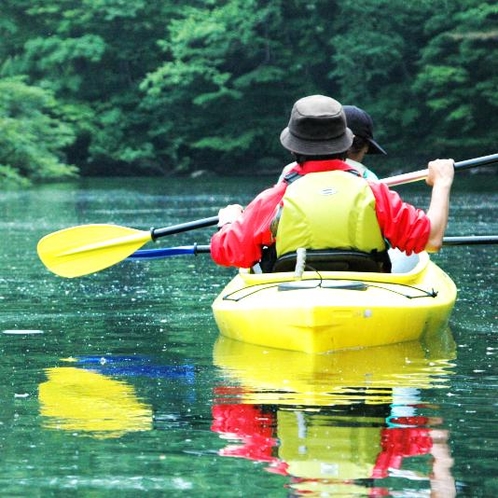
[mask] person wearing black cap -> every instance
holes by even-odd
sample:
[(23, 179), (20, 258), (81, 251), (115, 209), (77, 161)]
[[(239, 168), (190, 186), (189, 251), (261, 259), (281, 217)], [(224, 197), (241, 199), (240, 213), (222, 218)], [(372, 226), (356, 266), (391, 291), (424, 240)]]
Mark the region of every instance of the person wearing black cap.
[(367, 112), (357, 106), (345, 105), (343, 107), (346, 117), (348, 127), (352, 130), (354, 137), (352, 145), (348, 151), (348, 156), (346, 162), (350, 164), (360, 171), (366, 179), (373, 180), (378, 180), (377, 176), (363, 164), (365, 154), (387, 154), (385, 150), (375, 141), (373, 134), (373, 120)]
[(387, 244), (407, 253), (440, 250), (448, 218), (450, 192), (454, 173), (454, 162), (450, 159), (429, 161), (427, 183), (432, 188), (431, 201), (427, 213), (403, 201), (399, 195), (380, 182), (369, 182), (362, 177), (361, 173), (345, 162), (347, 153), (353, 142), (353, 132), (347, 127), (344, 109), (338, 101), (322, 95), (312, 95), (298, 100), (293, 106), (288, 126), (281, 132), (280, 139), (283, 146), (294, 155), (297, 165), (285, 180), (262, 192), (244, 209), (239, 204), (233, 204), (219, 210), (219, 230), (211, 238), (211, 257), (218, 265), (250, 268), (260, 262), (265, 251), (273, 250), (277, 257), (304, 248), (312, 250), (327, 249), (352, 249), (376, 255), (387, 251)]

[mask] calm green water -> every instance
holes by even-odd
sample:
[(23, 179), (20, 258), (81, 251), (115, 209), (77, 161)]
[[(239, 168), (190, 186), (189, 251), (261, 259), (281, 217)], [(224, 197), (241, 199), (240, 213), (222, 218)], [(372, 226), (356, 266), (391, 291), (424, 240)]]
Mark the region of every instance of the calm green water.
[[(146, 491), (148, 496), (430, 496), (450, 496), (455, 486), (459, 496), (497, 496), (496, 464), (498, 457), (498, 330), (496, 304), (497, 246), (447, 248), (434, 258), (458, 284), (459, 296), (448, 331), (432, 342), (317, 357), (264, 350), (220, 339), (209, 306), (234, 271), (214, 266), (207, 255), (177, 257), (151, 261), (128, 261), (93, 275), (77, 279), (62, 279), (48, 272), (36, 257), (36, 243), (43, 235), (65, 227), (89, 223), (111, 223), (138, 228), (160, 227), (210, 216), (228, 202), (246, 202), (265, 185), (265, 180), (95, 180), (41, 187), (25, 192), (4, 192), (0, 198), (2, 276), (0, 280), (1, 319), (0, 336), (0, 481), (3, 496), (134, 496)], [(448, 235), (498, 234), (496, 177), (482, 176), (457, 179)], [(160, 239), (161, 246), (209, 242), (210, 228)], [(425, 208), (428, 191), (422, 186), (403, 187), (403, 195)]]

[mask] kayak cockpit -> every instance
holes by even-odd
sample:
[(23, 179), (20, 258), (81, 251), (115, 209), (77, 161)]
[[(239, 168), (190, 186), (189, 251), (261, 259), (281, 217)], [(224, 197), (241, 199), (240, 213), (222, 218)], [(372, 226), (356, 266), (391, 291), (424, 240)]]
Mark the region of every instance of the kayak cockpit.
[[(365, 252), (349, 250), (303, 250), (303, 261), (300, 263), (300, 251), (288, 253), (278, 258), (274, 264), (272, 272), (282, 272), (293, 271), (300, 265), (307, 269), (315, 269), (321, 271), (350, 271), (373, 272), (383, 271), (383, 260)], [(384, 253), (384, 260), (388, 261)]]
[[(409, 256), (404, 252), (394, 249), (379, 253), (369, 253), (353, 250), (340, 249), (312, 250), (299, 249), (299, 250), (279, 257), (272, 265), (270, 273), (296, 272), (300, 266), (302, 270), (322, 271), (392, 273), (400, 274), (412, 272), (421, 260), (418, 254), (413, 254)], [(252, 273), (261, 273), (260, 264), (252, 268)]]
[[(421, 260), (420, 254), (416, 254), (414, 253), (409, 256), (404, 252), (397, 249), (389, 249), (388, 253), (390, 258), (392, 267), (391, 272), (392, 273), (400, 274), (412, 272), (414, 270)], [(426, 255), (424, 256), (428, 257), (427, 253), (420, 253)]]

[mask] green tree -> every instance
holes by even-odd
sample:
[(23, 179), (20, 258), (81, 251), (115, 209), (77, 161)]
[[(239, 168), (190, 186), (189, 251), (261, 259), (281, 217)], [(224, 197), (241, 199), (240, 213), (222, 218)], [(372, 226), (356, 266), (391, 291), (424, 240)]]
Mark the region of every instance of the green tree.
[(0, 83), (0, 184), (5, 185), (26, 185), (31, 180), (51, 179), (72, 176), (76, 174), (76, 167), (65, 164), (64, 148), (71, 144), (74, 139), (71, 127), (64, 122), (60, 113), (60, 109), (51, 92), (35, 87), (29, 86), (18, 79), (2, 79)]
[(272, 158), (279, 158), (278, 165), (286, 155), (278, 143), (278, 134), (286, 124), (291, 103), (303, 94), (323, 92), (328, 83), (323, 77), (325, 53), (323, 46), (326, 39), (325, 19), (321, 15), (332, 16), (334, 9), (322, 1), (296, 1), (229, 0), (225, 2), (208, 2), (203, 6), (184, 7), (179, 18), (169, 22), (167, 36), (159, 42), (166, 59), (155, 71), (149, 73), (141, 86), (146, 95), (141, 106), (152, 118), (154, 144), (160, 155), (173, 160), (173, 169), (187, 169), (193, 166), (236, 171), (261, 162), (267, 170), (273, 163)]
[(330, 40), (335, 49), (332, 68), (330, 75), (339, 83), (341, 90), (340, 101), (357, 105), (367, 110), (374, 119), (377, 137), (387, 148), (390, 156), (410, 156), (410, 161), (415, 161), (418, 153), (426, 161), (426, 151), (419, 146), (429, 131), (424, 127), (426, 111), (425, 97), (414, 90), (413, 84), (420, 69), (420, 50), (429, 41), (424, 26), (446, 4), (444, 0), (409, 2), (402, 0), (366, 0), (360, 2), (342, 0), (339, 19), (336, 24), (336, 32)]
[(156, 40), (164, 31), (167, 21), (179, 7), (169, 2), (150, 2), (143, 0), (124, 2), (120, 0), (32, 0), (17, 7), (15, 0), (5, 0), (11, 5), (10, 14), (11, 23), (18, 26), (18, 31), (27, 34), (26, 26), (30, 27), (30, 33), (23, 42), (23, 50), (3, 64), (3, 75), (21, 74), (26, 75), (30, 84), (53, 90), (58, 99), (68, 104), (75, 118), (73, 122), (78, 139), (76, 147), (87, 148), (86, 152), (73, 150), (71, 154), (79, 156), (83, 173), (97, 171), (91, 164), (123, 164), (148, 165), (154, 158), (151, 145), (147, 141), (147, 118), (138, 109), (141, 97), (138, 86), (145, 74), (159, 65)]
[(495, 113), (487, 120), (486, 113), (497, 106), (496, 77), (494, 73), (496, 8), (492, 1), (466, 0), (423, 0), (414, 3), (403, 0), (272, 0), (185, 0), (180, 3), (170, 0), (3, 0), (0, 15), (0, 77), (22, 76), (29, 88), (39, 87), (57, 99), (64, 126), (70, 125), (77, 139), (65, 147), (69, 162), (76, 162), (83, 174), (159, 173), (170, 174), (200, 168), (223, 172), (276, 171), (288, 157), (277, 137), (287, 121), (291, 104), (301, 96), (314, 93), (328, 94), (347, 104), (356, 104), (368, 110), (374, 118), (377, 136), (392, 156), (408, 155), (413, 162), (433, 156), (486, 151), (494, 146)]
[(455, 154), (463, 158), (471, 155), (495, 152), (498, 123), (498, 75), (496, 71), (498, 5), (493, 1), (469, 0), (460, 0), (450, 3), (446, 11), (434, 16), (426, 26), (428, 43), (421, 48), (420, 70), (415, 81), (414, 88), (418, 94), (426, 100), (432, 133), (431, 148), (437, 153), (454, 150)]

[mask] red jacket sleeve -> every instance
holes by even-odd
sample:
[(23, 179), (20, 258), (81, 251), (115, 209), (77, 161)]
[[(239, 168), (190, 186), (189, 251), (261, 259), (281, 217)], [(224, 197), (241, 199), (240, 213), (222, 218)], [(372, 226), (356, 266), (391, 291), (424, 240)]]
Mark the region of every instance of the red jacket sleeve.
[(397, 192), (390, 190), (385, 184), (373, 182), (370, 184), (376, 200), (376, 206), (377, 218), (382, 232), (384, 236), (389, 242), (392, 247), (405, 251), (409, 255), (414, 252), (418, 253), (424, 250), (428, 242), (431, 228), (430, 221), (425, 212), (403, 201)]
[(260, 261), (263, 247), (274, 243), (270, 229), (270, 224), (276, 214), (276, 210), (283, 196), (287, 185), (283, 182), (260, 193), (246, 208), (238, 220), (221, 228), (211, 239), (211, 256), (216, 263), (223, 266), (232, 266), (242, 268), (249, 268)]

